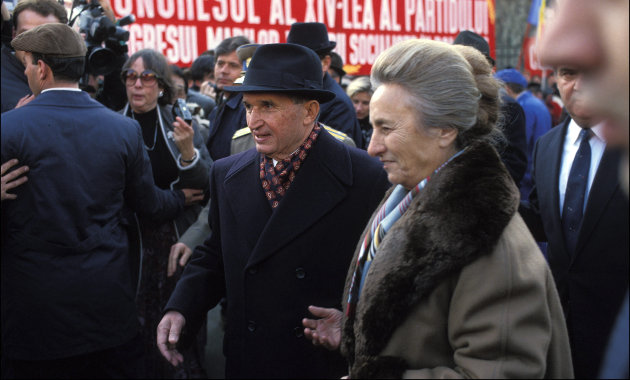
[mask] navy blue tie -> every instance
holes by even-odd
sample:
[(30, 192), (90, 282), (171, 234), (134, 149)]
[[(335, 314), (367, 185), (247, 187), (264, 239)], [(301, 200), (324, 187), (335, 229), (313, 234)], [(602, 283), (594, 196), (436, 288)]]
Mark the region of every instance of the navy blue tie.
[(585, 197), (591, 161), (591, 150), (589, 142), (591, 134), (590, 129), (582, 129), (580, 136), (581, 142), (572, 164), (567, 183), (563, 208), (562, 221), (565, 240), (569, 254), (574, 256), (576, 248), (577, 241), (582, 221), (585, 202)]

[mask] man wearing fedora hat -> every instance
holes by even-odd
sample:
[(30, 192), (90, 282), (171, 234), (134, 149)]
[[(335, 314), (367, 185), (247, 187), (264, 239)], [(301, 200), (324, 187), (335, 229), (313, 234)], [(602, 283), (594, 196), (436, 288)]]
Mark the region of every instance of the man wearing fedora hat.
[(323, 80), (323, 88), (336, 94), (333, 100), (321, 105), (320, 110), (319, 121), (329, 126), (350, 136), (354, 141), (357, 147), (363, 147), (364, 144), (360, 126), (352, 103), (341, 86), (332, 78), (328, 72), (332, 62), (331, 53), (336, 45), (336, 41), (329, 41), (328, 32), (325, 24), (317, 22), (297, 22), (292, 24), (289, 32), (287, 36), (287, 42), (302, 45), (314, 51), (320, 57)]
[(317, 121), (320, 105), (334, 98), (335, 94), (322, 88), (321, 64), (318, 56), (311, 50), (299, 45), (287, 43), (262, 45), (254, 53), (242, 85), (227, 87), (226, 90), (242, 93), (249, 127), (254, 137), (256, 148), (216, 161), (211, 170), (211, 198), (209, 219), (212, 235), (195, 250), (165, 309), (166, 313), (158, 328), (158, 345), (164, 357), (176, 366), (182, 359), (176, 345), (192, 334), (210, 309), (224, 296), (228, 299), (224, 350), (226, 357), (226, 378), (337, 378), (346, 372), (346, 365), (338, 354), (312, 345), (303, 335), (301, 320), (308, 315), (307, 306), (320, 302), (330, 306), (340, 304), (347, 269), (363, 226), (389, 186), (381, 166), (363, 151), (348, 147), (334, 138)]
[(123, 378), (142, 377), (142, 349), (134, 300), (135, 288), (129, 254), (129, 245), (123, 217), (130, 209), (158, 221), (171, 219), (181, 212), (191, 193), (187, 190), (161, 190), (154, 185), (150, 162), (144, 149), (141, 131), (137, 122), (109, 110), (79, 89), (78, 82), (84, 71), (86, 48), (83, 38), (65, 23), (47, 23), (20, 34), (12, 42), (14, 49), (23, 53), (26, 76), (35, 98), (28, 104), (2, 114), (2, 161), (14, 156), (30, 168), (28, 181), (15, 190), (17, 198), (2, 204), (2, 377), (31, 378)]

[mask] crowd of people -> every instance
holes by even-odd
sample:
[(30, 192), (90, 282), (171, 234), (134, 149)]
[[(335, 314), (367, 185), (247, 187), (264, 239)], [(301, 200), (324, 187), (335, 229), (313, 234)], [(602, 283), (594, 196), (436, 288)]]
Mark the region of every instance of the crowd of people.
[[(144, 49), (117, 57), (115, 71), (103, 76), (86, 73), (86, 38), (69, 25), (65, 9), (55, 0), (20, 0), (10, 15), (3, 9), (3, 36), (10, 27), (11, 38), (2, 43), (1, 177), (2, 181), (1, 304), (2, 378), (207, 378), (210, 366), (224, 367), (226, 378), (510, 378), (628, 378), (628, 1), (552, 1), (555, 12), (539, 42), (539, 59), (553, 69), (552, 79), (541, 87), (510, 66), (497, 71), (486, 39), (471, 31), (461, 31), (452, 44), (422, 39), (399, 42), (379, 54), (369, 76), (348, 77), (324, 23), (294, 22), (284, 43), (257, 44), (243, 36), (229, 37), (182, 69), (156, 50)], [(223, 353), (206, 361), (206, 329), (220, 325)]]

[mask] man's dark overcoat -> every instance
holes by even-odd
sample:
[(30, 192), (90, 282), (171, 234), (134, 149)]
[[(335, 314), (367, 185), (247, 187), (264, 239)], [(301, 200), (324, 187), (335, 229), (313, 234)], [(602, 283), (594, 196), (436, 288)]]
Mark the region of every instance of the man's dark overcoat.
[(259, 175), (260, 154), (251, 150), (216, 161), (211, 170), (211, 197), (209, 223), (213, 232), (211, 237), (195, 250), (166, 308), (177, 310), (185, 316), (187, 326), (195, 326), (224, 295), (227, 299), (227, 323), (224, 344), (226, 359), (226, 376), (230, 378), (338, 378), (346, 372), (346, 366), (339, 353), (313, 346), (303, 335), (302, 318), (309, 317), (308, 305), (339, 308), (345, 277), (353, 252), (364, 227), (389, 185), (386, 174), (379, 163), (364, 152), (344, 145), (323, 129), (299, 170), (294, 181), (278, 207), (273, 211), (263, 192)]

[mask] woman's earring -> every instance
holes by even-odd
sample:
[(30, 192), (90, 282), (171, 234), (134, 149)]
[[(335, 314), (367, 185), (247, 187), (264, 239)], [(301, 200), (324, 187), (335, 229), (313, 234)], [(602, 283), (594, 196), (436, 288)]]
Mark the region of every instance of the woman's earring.
[(162, 97), (164, 94), (164, 92), (162, 91), (159, 92), (159, 97)]

